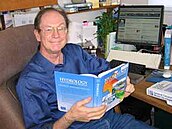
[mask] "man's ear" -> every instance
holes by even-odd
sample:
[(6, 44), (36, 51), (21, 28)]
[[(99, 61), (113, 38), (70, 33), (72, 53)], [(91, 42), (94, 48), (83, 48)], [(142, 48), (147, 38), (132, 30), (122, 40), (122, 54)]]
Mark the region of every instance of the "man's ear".
[(69, 34), (67, 29), (67, 39), (66, 37), (67, 41), (68, 43), (69, 38)]
[(40, 35), (38, 31), (39, 30), (34, 29), (34, 34), (38, 42), (42, 41), (40, 39)]

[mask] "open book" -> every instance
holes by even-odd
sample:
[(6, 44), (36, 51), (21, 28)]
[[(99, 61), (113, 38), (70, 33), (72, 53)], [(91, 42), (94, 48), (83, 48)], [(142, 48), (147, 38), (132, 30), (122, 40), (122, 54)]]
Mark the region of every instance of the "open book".
[(61, 111), (65, 111), (65, 112), (69, 110), (73, 104), (79, 101), (88, 97), (92, 97), (92, 101), (85, 106), (92, 107), (99, 106), (105, 103), (108, 107), (107, 111), (119, 103), (120, 103), (124, 96), (126, 85), (126, 81), (128, 73), (128, 69), (129, 65), (128, 63), (125, 63), (118, 66), (107, 71), (101, 73), (97, 76), (90, 74), (76, 74), (60, 72), (55, 71), (55, 80), (57, 96), (58, 105), (58, 109)]

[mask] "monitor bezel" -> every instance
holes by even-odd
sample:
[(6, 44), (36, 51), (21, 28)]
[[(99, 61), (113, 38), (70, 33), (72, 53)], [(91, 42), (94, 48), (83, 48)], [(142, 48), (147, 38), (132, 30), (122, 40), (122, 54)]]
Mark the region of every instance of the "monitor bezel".
[[(164, 5), (120, 5), (118, 8), (118, 20), (117, 24), (116, 39), (116, 43), (121, 44), (128, 44), (138, 46), (160, 46), (162, 45), (161, 41), (162, 43), (162, 34), (163, 36), (162, 31), (163, 26), (164, 14)], [(157, 44), (153, 44), (145, 43), (138, 42), (124, 41), (126, 42), (122, 41), (119, 41), (118, 38), (119, 22), (119, 17), (120, 17), (119, 13), (121, 8), (160, 8), (161, 10), (160, 24), (159, 33), (158, 43)]]

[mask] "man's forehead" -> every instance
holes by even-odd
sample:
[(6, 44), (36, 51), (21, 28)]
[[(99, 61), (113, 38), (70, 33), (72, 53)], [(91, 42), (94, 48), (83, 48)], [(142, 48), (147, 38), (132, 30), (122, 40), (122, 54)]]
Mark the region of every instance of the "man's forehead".
[(41, 23), (39, 24), (65, 24), (65, 19), (64, 18), (59, 12), (55, 11), (50, 11), (46, 12), (46, 13), (42, 15), (41, 19)]
[(57, 19), (57, 18), (61, 19), (60, 18), (64, 19), (64, 17), (57, 11), (52, 10), (48, 11), (43, 14), (41, 19), (48, 18), (48, 19), (51, 18)]

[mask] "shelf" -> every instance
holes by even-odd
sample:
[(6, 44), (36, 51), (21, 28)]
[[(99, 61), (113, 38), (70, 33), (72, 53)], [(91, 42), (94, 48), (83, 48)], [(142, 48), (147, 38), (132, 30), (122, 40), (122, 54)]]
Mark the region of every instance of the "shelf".
[(25, 9), (30, 8), (42, 6), (51, 5), (57, 4), (57, 0), (1, 0), (0, 5), (0, 11), (9, 11), (21, 9)]
[(102, 6), (98, 8), (94, 8), (86, 10), (75, 12), (67, 12), (67, 14), (71, 14), (80, 13), (87, 12), (100, 10), (105, 9), (110, 10), (119, 6), (120, 5), (111, 5), (107, 6)]

